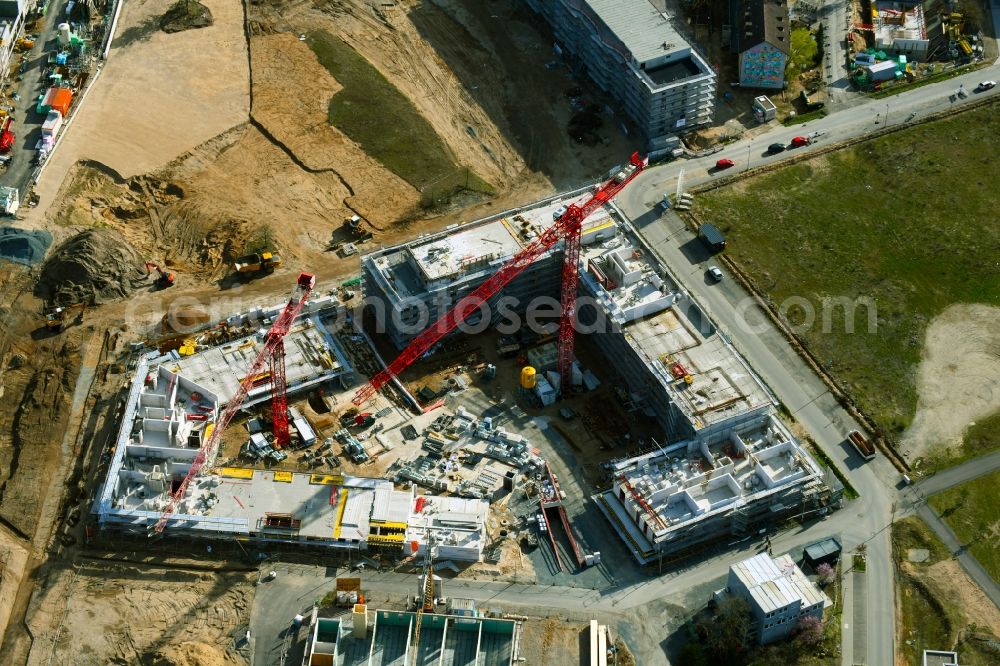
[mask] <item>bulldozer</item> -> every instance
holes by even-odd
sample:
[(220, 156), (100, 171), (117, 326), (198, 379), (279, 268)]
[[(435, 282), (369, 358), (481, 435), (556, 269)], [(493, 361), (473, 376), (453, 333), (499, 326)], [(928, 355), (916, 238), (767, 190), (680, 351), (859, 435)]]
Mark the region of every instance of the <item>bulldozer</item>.
[(47, 329), (51, 331), (60, 332), (71, 325), (78, 324), (82, 324), (84, 312), (86, 308), (86, 303), (79, 303), (65, 307), (57, 307), (45, 314), (45, 324)]
[(342, 226), (352, 237), (355, 242), (363, 242), (373, 238), (372, 232), (365, 229), (363, 225), (363, 221), (361, 217), (357, 215), (353, 216), (345, 220)]
[(166, 272), (157, 264), (150, 262), (146, 262), (145, 267), (147, 271), (147, 275), (151, 275), (153, 269), (157, 270), (158, 275), (154, 282), (154, 287), (157, 289), (165, 289), (175, 285), (175, 274), (171, 272)]
[(280, 255), (272, 251), (268, 250), (259, 253), (255, 253), (243, 256), (237, 259), (234, 265), (234, 269), (237, 273), (242, 275), (253, 274), (269, 274), (282, 265), (282, 259)]

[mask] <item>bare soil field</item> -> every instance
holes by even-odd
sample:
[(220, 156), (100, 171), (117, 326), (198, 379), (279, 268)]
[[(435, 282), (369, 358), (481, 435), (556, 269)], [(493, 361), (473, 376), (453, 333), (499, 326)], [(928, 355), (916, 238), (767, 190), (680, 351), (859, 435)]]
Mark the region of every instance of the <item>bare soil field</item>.
[(94, 160), (127, 177), (154, 170), (211, 138), (248, 119), (249, 105), (247, 44), (243, 32), (243, 9), (239, 0), (209, 0), (205, 2), (215, 18), (213, 26), (170, 34), (159, 31), (158, 20), (171, 4), (171, 0), (129, 0), (123, 8), (115, 41), (98, 83), (94, 86), (35, 188), (45, 207), (55, 196), (68, 173), (79, 160)]
[(151, 663), (225, 665), (246, 663), (244, 659), (230, 648), (236, 644), (238, 633), (245, 633), (253, 596), (255, 574), (231, 573), (199, 573), (169, 569), (132, 568), (101, 563), (51, 572), (44, 581), (43, 592), (32, 601), (32, 619), (29, 623), (34, 639), (27, 664), (70, 663), (85, 665)]
[(901, 448), (913, 458), (957, 446), (962, 443), (962, 436), (972, 422), (1000, 411), (1000, 308), (982, 304), (959, 304), (950, 307), (930, 322), (925, 337), (923, 359), (920, 366), (917, 383), (918, 399), (916, 416), (902, 438)]

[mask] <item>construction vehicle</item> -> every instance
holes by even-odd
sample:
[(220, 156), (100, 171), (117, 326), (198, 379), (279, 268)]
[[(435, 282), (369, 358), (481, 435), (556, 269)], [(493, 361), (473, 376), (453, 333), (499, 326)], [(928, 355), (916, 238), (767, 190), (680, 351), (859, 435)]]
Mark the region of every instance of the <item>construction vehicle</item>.
[(282, 265), (282, 259), (280, 255), (271, 251), (262, 251), (264, 252), (249, 254), (238, 258), (234, 264), (235, 271), (240, 274), (267, 274), (271, 273)]
[(13, 131), (10, 129), (13, 122), (13, 117), (8, 115), (3, 122), (2, 129), (0, 129), (0, 153), (9, 153), (13, 147), (16, 137)]
[(305, 304), (315, 285), (315, 276), (308, 273), (300, 273), (289, 301), (264, 337), (263, 347), (243, 378), (238, 388), (220, 414), (212, 430), (192, 462), (186, 475), (171, 495), (167, 506), (151, 530), (158, 534), (163, 532), (179, 501), (184, 498), (190, 482), (208, 464), (212, 463), (226, 427), (245, 402), (266, 365), (271, 369), (267, 374), (271, 382), (272, 412), (274, 440), (272, 447), (276, 449), (286, 449), (290, 440), (284, 344), (284, 340)]
[(153, 269), (157, 270), (158, 275), (154, 282), (154, 287), (157, 289), (165, 289), (174, 285), (176, 277), (174, 273), (165, 271), (157, 264), (150, 262), (145, 262), (145, 268), (147, 271), (147, 275), (151, 275)]
[(363, 242), (373, 239), (373, 234), (369, 231), (365, 230), (363, 226), (363, 220), (359, 215), (355, 215), (345, 220), (342, 228), (350, 234), (355, 242)]
[(86, 303), (79, 303), (65, 307), (57, 307), (45, 315), (45, 324), (47, 329), (53, 331), (60, 332), (70, 325), (78, 324), (82, 324), (84, 312), (86, 308)]
[(853, 430), (848, 433), (847, 440), (864, 460), (873, 460), (876, 456), (876, 450), (872, 443), (857, 430)]
[(555, 222), (527, 244), (479, 286), (464, 297), (433, 324), (415, 337), (397, 358), (357, 391), (353, 398), (353, 404), (360, 406), (372, 398), (382, 387), (415, 361), (424, 355), (520, 274), (538, 258), (547, 252), (560, 241), (564, 241), (561, 293), (561, 319), (558, 334), (557, 370), (562, 378), (562, 386), (572, 387), (572, 377), (574, 330), (579, 269), (581, 231), (584, 220), (609, 202), (647, 167), (648, 161), (633, 153), (629, 162), (611, 171), (607, 181), (596, 187), (590, 198), (579, 204), (571, 203)]

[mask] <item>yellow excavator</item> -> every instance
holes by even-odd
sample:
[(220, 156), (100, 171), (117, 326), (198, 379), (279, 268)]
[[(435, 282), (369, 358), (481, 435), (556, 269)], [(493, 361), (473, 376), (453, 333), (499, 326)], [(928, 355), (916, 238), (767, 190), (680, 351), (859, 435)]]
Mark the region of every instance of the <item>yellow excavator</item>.
[(75, 324), (82, 324), (84, 312), (86, 308), (86, 303), (78, 303), (73, 305), (64, 307), (57, 307), (45, 314), (45, 324), (47, 329), (53, 331), (60, 332), (69, 326)]

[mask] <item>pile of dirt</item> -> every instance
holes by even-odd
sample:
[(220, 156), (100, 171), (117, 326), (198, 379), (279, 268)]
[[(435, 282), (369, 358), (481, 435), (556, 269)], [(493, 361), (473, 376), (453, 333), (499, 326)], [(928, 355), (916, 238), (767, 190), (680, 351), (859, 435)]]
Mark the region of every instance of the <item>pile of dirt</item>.
[(36, 296), (57, 305), (69, 305), (82, 302), (90, 304), (98, 304), (122, 299), (128, 296), (136, 289), (149, 282), (143, 259), (116, 231), (109, 229), (94, 229), (81, 232), (60, 245), (43, 265), (41, 276), (35, 290)]
[(179, 0), (167, 10), (160, 22), (160, 29), (167, 33), (174, 33), (186, 30), (207, 27), (213, 25), (213, 18), (211, 12), (207, 7), (196, 0)]
[(52, 241), (52, 235), (45, 231), (31, 231), (10, 227), (0, 227), (0, 260), (4, 260), (29, 265), (39, 262), (44, 258), (46, 252)]
[(241, 662), (214, 646), (198, 642), (189, 641), (162, 649), (144, 659), (144, 663), (154, 666), (227, 666)]

